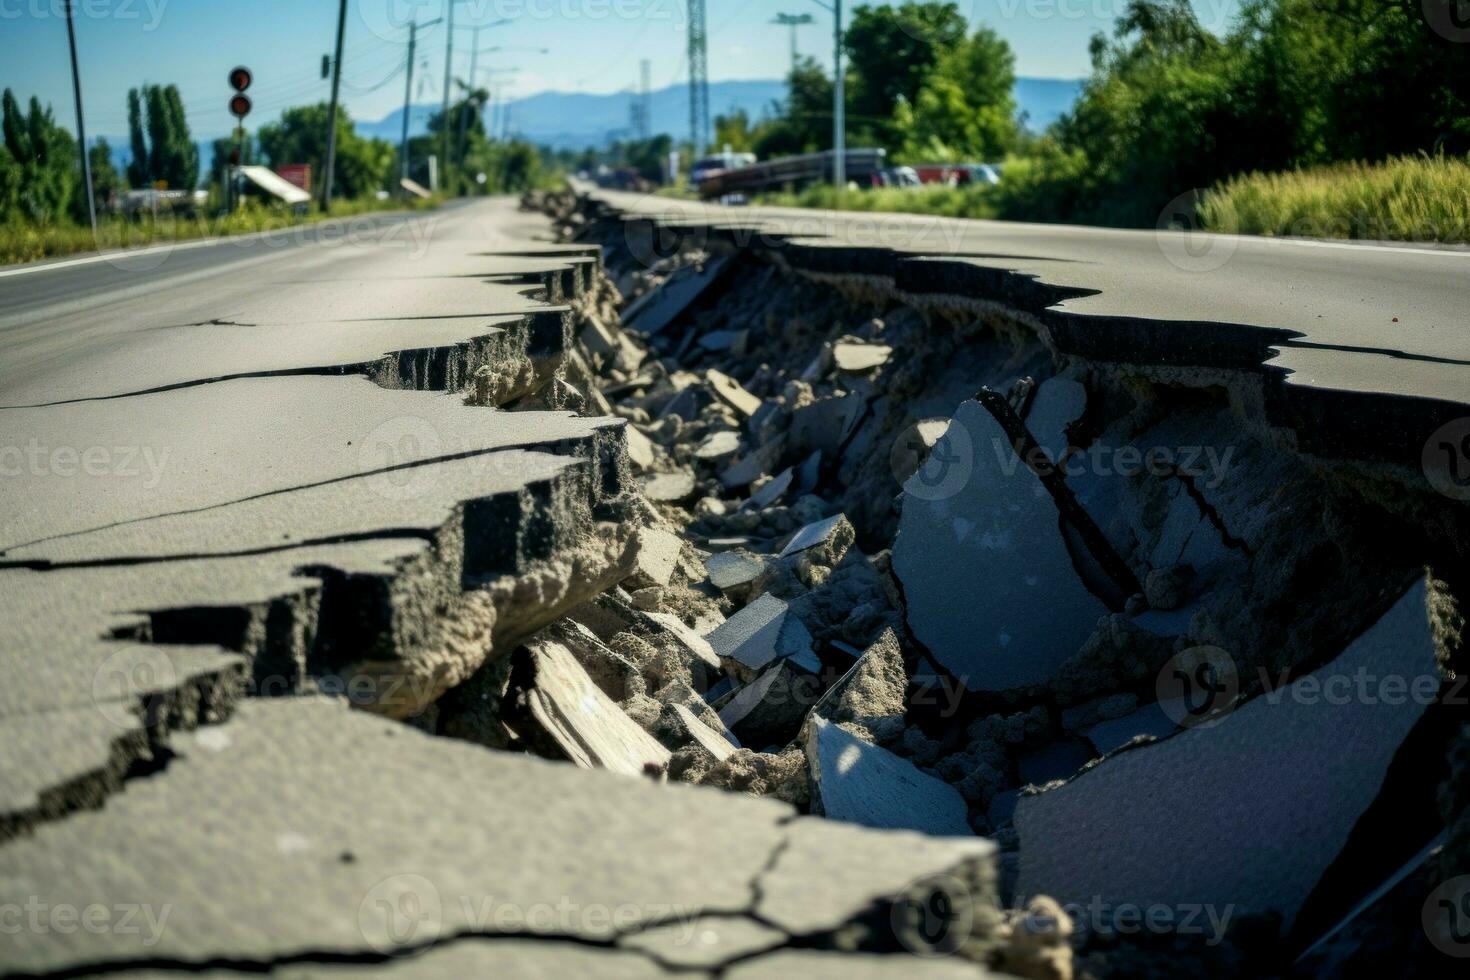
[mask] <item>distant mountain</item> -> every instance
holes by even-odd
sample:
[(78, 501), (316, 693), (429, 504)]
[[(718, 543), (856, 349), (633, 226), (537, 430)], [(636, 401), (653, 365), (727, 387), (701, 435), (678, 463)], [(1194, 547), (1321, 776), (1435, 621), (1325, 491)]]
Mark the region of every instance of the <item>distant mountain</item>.
[[(631, 92), (600, 94), (545, 92), (509, 102), (509, 130), (531, 142), (572, 149), (605, 145), (609, 140), (629, 138)], [(1081, 81), (1068, 79), (1018, 78), (1015, 91), (1019, 112), (1025, 114), (1028, 127), (1039, 132), (1072, 106), (1081, 88)], [(772, 103), (782, 100), (787, 92), (784, 80), (717, 81), (710, 84), (710, 110), (713, 117), (742, 109), (754, 120), (768, 113)], [(651, 128), (654, 133), (665, 132), (681, 137), (688, 129), (688, 85), (676, 85), (651, 92)], [(396, 141), (401, 137), (403, 110), (396, 110), (376, 122), (358, 122), (355, 127), (360, 134)], [(439, 109), (437, 104), (416, 104), (410, 107), (410, 135), (425, 134), (430, 116)]]

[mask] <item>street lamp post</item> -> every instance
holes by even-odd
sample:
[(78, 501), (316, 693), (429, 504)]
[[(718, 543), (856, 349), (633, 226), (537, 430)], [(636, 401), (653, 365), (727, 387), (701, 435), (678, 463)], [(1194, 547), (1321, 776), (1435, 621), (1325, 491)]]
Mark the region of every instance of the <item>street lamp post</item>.
[(845, 155), (845, 81), (842, 63), (842, 0), (833, 0), (830, 5), (822, 0), (812, 0), (833, 14), (834, 45), (833, 115), (833, 183), (840, 191), (846, 187)]

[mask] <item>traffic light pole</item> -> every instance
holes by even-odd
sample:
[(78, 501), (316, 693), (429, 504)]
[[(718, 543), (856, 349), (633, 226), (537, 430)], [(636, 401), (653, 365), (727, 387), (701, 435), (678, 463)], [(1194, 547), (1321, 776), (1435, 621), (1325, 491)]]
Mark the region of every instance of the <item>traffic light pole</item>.
[(331, 96), (328, 120), (329, 124), (322, 195), (322, 207), (325, 211), (330, 207), (334, 174), (339, 96), (345, 25), (347, 10), (347, 0), (340, 0), (335, 49), (332, 67), (332, 77)]

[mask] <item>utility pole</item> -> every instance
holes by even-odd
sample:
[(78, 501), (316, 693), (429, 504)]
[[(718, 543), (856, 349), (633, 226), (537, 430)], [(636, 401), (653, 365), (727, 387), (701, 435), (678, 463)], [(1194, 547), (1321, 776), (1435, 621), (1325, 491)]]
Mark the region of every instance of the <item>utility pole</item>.
[[(400, 149), (400, 179), (407, 179), (409, 172), (409, 126), (413, 75), (416, 44), (416, 33), (418, 25), (416, 21), (410, 24), (404, 105)], [(423, 26), (427, 28), (442, 21), (442, 17), (426, 22)]]
[(833, 0), (834, 36), (833, 137), (834, 160), (833, 169), (834, 186), (840, 191), (846, 189), (845, 150), (845, 84), (842, 54), (842, 0)]
[(403, 181), (408, 178), (409, 166), (409, 151), (408, 147), (410, 103), (415, 54), (417, 22), (411, 22), (407, 58), (407, 74), (401, 134), (400, 153), (400, 177)]
[(813, 24), (813, 18), (808, 14), (796, 14), (778, 13), (772, 23), (790, 28), (791, 67), (794, 72), (798, 62), (797, 27)]
[(441, 113), (440, 154), (440, 170), (443, 175), (443, 182), (447, 189), (449, 177), (449, 119), (448, 114), (451, 96), (451, 80), (454, 26), (454, 16), (456, 0), (446, 0), (447, 27), (444, 84)]
[(330, 207), (334, 174), (339, 96), (345, 25), (347, 10), (347, 0), (340, 0), (335, 50), (332, 66), (332, 79), (328, 125), (327, 144), (322, 199), (322, 207), (324, 211)]
[(690, 97), (691, 152), (694, 157), (702, 155), (706, 142), (709, 124), (707, 37), (705, 10), (705, 0), (688, 0), (688, 53)]
[(74, 0), (69, 0), (66, 4), (66, 18), (74, 93), (75, 109), (82, 169), (86, 189), (90, 223), (95, 241), (97, 229), (93, 181), (85, 135), (83, 107), (78, 60), (74, 28)]

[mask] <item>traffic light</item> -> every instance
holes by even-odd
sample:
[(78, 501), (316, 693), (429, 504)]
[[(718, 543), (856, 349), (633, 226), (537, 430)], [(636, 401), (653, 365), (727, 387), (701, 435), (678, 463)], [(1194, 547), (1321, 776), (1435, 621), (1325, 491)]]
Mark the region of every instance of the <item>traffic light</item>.
[(228, 105), (229, 111), (238, 119), (242, 119), (251, 111), (252, 105), (251, 101), (244, 93), (251, 83), (253, 79), (252, 73), (246, 67), (240, 66), (231, 70), (229, 74), (229, 82), (235, 93), (230, 99)]
[(330, 76), (331, 62), (331, 56), (324, 54), (321, 60), (321, 73), (320, 78), (326, 79)]

